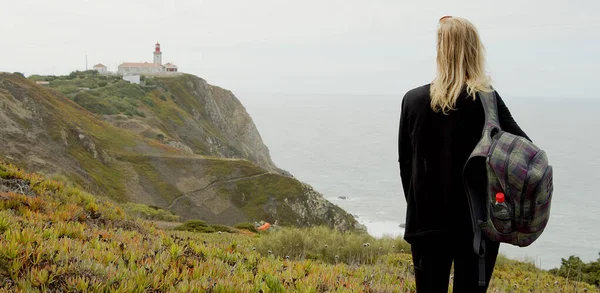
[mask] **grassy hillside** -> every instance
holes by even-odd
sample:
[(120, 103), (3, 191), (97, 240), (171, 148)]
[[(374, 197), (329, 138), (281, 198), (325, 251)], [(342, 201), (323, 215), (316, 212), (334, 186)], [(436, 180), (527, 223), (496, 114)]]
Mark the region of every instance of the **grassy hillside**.
[[(31, 77), (31, 81), (14, 74), (0, 74), (0, 125), (7, 125), (0, 130), (0, 137), (4, 143), (0, 150), (0, 157), (33, 171), (65, 177), (83, 190), (121, 202), (134, 202), (172, 211), (182, 220), (200, 219), (215, 224), (233, 225), (240, 222), (268, 221), (286, 225), (303, 226), (326, 225), (344, 230), (355, 228), (356, 220), (338, 207), (326, 201), (309, 187), (293, 178), (265, 168), (244, 157), (229, 158), (215, 155), (200, 155), (202, 148), (184, 149), (175, 143), (203, 141), (205, 149), (227, 150), (210, 131), (218, 132), (220, 137), (227, 137), (232, 129), (247, 129), (241, 126), (236, 128), (235, 123), (250, 123), (250, 119), (234, 96), (224, 94), (222, 90), (207, 84), (197, 77), (187, 76), (176, 77), (169, 81), (155, 79), (156, 86), (148, 87), (126, 83), (113, 77), (108, 77), (86, 72), (64, 77)], [(122, 112), (112, 99), (135, 106), (145, 116), (128, 116), (126, 106)], [(226, 118), (237, 114), (246, 118), (228, 125)], [(51, 80), (48, 88), (36, 85), (33, 81), (41, 79)], [(108, 106), (117, 107), (114, 115), (101, 115)], [(67, 88), (86, 88), (71, 93)], [(239, 149), (247, 147), (240, 140)], [(184, 127), (177, 126), (180, 117)], [(203, 110), (205, 105), (213, 111)], [(160, 133), (162, 137), (148, 133)], [(162, 98), (165, 93), (170, 97)]]
[[(290, 229), (261, 234), (244, 232), (231, 228), (232, 233), (201, 233), (162, 230), (152, 223), (140, 220), (127, 213), (111, 200), (100, 199), (60, 181), (47, 180), (37, 174), (29, 174), (11, 165), (0, 164), (0, 291), (9, 292), (264, 292), (415, 292), (414, 278), (408, 246), (400, 239), (375, 239), (365, 234), (335, 232), (326, 228)], [(536, 268), (532, 265), (500, 258), (489, 292), (599, 292), (593, 286), (567, 280)]]
[[(165, 142), (169, 141), (183, 143), (195, 154), (222, 156), (232, 158), (245, 158), (268, 170), (277, 170), (268, 155), (263, 153), (267, 150), (260, 139), (255, 146), (244, 146), (244, 141), (239, 139), (246, 128), (255, 128), (244, 108), (231, 92), (208, 84), (203, 80), (193, 75), (183, 75), (171, 77), (142, 77), (142, 85), (131, 84), (115, 76), (100, 75), (95, 71), (75, 72), (67, 76), (30, 76), (33, 81), (49, 81), (49, 87), (58, 91), (92, 113), (103, 115), (106, 120), (119, 127), (131, 130), (145, 137)], [(240, 125), (234, 125), (239, 120)], [(250, 127), (244, 123), (251, 123)]]

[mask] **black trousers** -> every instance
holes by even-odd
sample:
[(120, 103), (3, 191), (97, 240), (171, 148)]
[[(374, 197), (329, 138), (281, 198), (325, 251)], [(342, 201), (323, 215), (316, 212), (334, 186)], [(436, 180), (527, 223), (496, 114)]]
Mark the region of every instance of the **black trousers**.
[(416, 282), (417, 293), (447, 293), (449, 284), (452, 263), (454, 263), (453, 288), (453, 293), (467, 293), (486, 292), (493, 272), (500, 243), (487, 240), (486, 243), (486, 266), (485, 270), (486, 278), (486, 287), (478, 286), (479, 276), (479, 258), (473, 251), (469, 244), (461, 247), (440, 245), (436, 245), (435, 248), (416, 245), (412, 245), (412, 251)]

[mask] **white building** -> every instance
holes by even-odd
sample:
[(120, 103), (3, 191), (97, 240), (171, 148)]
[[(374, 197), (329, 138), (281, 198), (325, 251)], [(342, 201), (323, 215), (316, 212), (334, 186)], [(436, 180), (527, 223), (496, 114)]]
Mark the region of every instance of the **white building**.
[(169, 63), (162, 65), (162, 53), (160, 49), (160, 44), (156, 43), (155, 47), (153, 63), (143, 62), (144, 63), (128, 62), (123, 63), (118, 66), (118, 73), (124, 75), (133, 75), (137, 74), (148, 75), (173, 74), (178, 72), (178, 69), (176, 65)]
[(100, 63), (98, 64), (97, 64), (93, 66), (93, 70), (95, 70), (102, 74), (106, 74), (107, 72), (107, 67), (104, 65)]
[(140, 84), (140, 75), (124, 75), (123, 78), (123, 80), (127, 81), (133, 84)]
[(146, 62), (142, 63), (125, 62), (118, 66), (118, 73), (123, 75), (142, 74), (159, 74), (164, 71), (163, 67), (164, 66)]

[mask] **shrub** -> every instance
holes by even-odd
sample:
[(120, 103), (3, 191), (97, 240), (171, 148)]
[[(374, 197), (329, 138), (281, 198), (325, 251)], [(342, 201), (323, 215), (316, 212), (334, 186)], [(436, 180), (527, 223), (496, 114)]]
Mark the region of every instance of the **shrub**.
[(258, 233), (258, 231), (252, 223), (238, 223), (240, 224), (236, 224), (234, 227), (238, 229), (247, 230), (256, 233)]
[(600, 286), (600, 252), (598, 260), (587, 263), (584, 263), (580, 258), (575, 256), (571, 256), (567, 259), (561, 259), (561, 267), (550, 270), (550, 272), (554, 274), (571, 280), (582, 281), (596, 286)]
[(152, 86), (156, 85), (155, 81), (154, 80), (150, 78), (146, 78), (144, 81), (145, 85), (148, 86)]
[(234, 232), (230, 227), (222, 225), (211, 225), (212, 228), (217, 232), (221, 231), (222, 232), (232, 233)]
[(395, 252), (409, 252), (411, 247), (403, 240), (399, 238), (376, 238), (364, 233), (341, 232), (325, 227), (314, 227), (312, 228), (286, 228), (279, 231), (265, 235), (258, 241), (257, 248), (262, 254), (267, 254), (269, 251), (276, 256), (284, 257), (288, 256), (295, 259), (312, 259), (319, 260), (331, 263), (337, 263), (341, 262), (349, 264), (373, 264), (382, 256)]
[(198, 232), (203, 233), (211, 233), (215, 232), (215, 229), (204, 222), (205, 221), (199, 220), (190, 220), (174, 228), (175, 230), (182, 231)]
[(108, 83), (106, 81), (102, 81), (98, 83), (99, 88), (100, 87), (103, 87), (107, 85)]
[(172, 212), (155, 206), (149, 206), (142, 204), (132, 203), (128, 203), (123, 206), (127, 213), (133, 216), (149, 220), (153, 220), (164, 221), (172, 222), (179, 221), (179, 217)]
[(201, 220), (190, 220), (174, 228), (174, 230), (183, 231), (195, 232), (204, 233), (224, 232), (231, 233), (235, 233), (230, 227), (222, 225), (210, 225), (205, 222)]
[(81, 92), (74, 97), (74, 101), (81, 106), (92, 113), (109, 115), (118, 114), (119, 110), (114, 106), (109, 103), (105, 100), (86, 92)]

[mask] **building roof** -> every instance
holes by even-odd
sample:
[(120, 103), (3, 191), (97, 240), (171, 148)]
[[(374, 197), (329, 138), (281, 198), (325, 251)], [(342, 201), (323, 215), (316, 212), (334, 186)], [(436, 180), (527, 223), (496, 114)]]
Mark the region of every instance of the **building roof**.
[(94, 68), (99, 67), (107, 68), (106, 67), (106, 66), (100, 63), (98, 64), (97, 64), (93, 66)]
[(119, 67), (146, 67), (153, 68), (155, 67), (162, 68), (162, 66), (157, 64), (145, 62), (141, 63), (130, 62), (127, 62), (120, 64)]
[(172, 68), (177, 68), (177, 66), (169, 62), (170, 63), (167, 63), (163, 66), (167, 67)]

